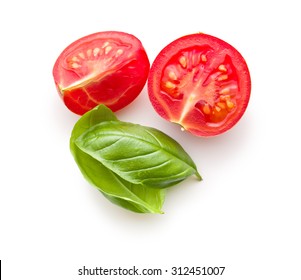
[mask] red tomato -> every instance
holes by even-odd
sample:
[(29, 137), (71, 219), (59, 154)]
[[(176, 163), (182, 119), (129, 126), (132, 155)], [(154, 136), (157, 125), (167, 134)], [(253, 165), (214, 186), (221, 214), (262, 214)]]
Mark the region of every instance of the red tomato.
[(66, 106), (75, 113), (81, 115), (88, 111), (100, 103), (108, 106), (111, 110), (116, 111), (124, 107), (133, 101), (139, 94), (142, 90), (146, 82), (150, 66), (147, 55), (140, 41), (132, 35), (126, 33), (114, 31), (109, 31), (92, 34), (77, 40), (70, 45), (61, 53), (56, 62), (53, 69), (53, 74), (56, 86)]
[(184, 129), (198, 136), (211, 136), (220, 134), (228, 130), (236, 124), (244, 113), (249, 102), (251, 87), (251, 81), (249, 71), (246, 62), (239, 52), (233, 47), (227, 43), (215, 37), (200, 33), (185, 36), (178, 39), (169, 44), (158, 54), (151, 67), (148, 84), (148, 88), (150, 100), (154, 108), (160, 116), (172, 122), (180, 124)]

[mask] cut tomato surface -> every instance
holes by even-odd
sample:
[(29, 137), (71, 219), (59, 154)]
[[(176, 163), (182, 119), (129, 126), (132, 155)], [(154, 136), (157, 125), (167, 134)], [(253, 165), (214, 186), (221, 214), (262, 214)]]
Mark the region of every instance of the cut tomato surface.
[(236, 124), (245, 112), (249, 101), (251, 89), (251, 83), (250, 74), (246, 62), (240, 53), (233, 47), (222, 40), (207, 34), (199, 33), (182, 37), (174, 41), (168, 45), (158, 54), (153, 63), (150, 71), (148, 83), (148, 89), (150, 100), (154, 108), (160, 116), (172, 122), (180, 124), (184, 129), (198, 136), (212, 136), (220, 134), (228, 130)]
[(133, 101), (139, 94), (142, 90), (146, 82), (148, 76), (150, 65), (147, 55), (140, 41), (134, 36), (127, 33), (115, 31), (106, 31), (92, 34), (79, 39), (68, 46), (60, 55), (55, 63), (53, 70), (53, 75), (57, 89), (65, 104), (70, 110), (77, 114), (81, 115), (90, 110), (99, 104), (104, 104), (114, 111), (121, 109)]

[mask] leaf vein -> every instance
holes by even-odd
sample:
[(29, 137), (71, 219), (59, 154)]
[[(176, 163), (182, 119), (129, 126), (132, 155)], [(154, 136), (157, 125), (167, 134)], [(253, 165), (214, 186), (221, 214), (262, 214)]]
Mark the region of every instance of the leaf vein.
[(152, 166), (148, 166), (143, 168), (135, 169), (124, 171), (121, 172), (123, 173), (130, 173), (144, 171), (150, 170), (163, 167), (164, 166), (170, 163), (173, 160), (167, 160), (160, 164)]
[(171, 180), (175, 178), (181, 178), (181, 176), (184, 181), (184, 177), (182, 177), (182, 173), (183, 175), (190, 169), (185, 169), (185, 170), (179, 173), (172, 175), (165, 176), (159, 177), (157, 177), (147, 178), (141, 181), (142, 183), (146, 181), (149, 181), (151, 179), (163, 179), (168, 178), (168, 180)]
[(146, 157), (159, 152), (159, 150), (155, 150), (157, 151), (153, 151), (149, 153), (144, 154), (136, 155), (129, 157), (122, 158), (116, 159), (105, 159), (108, 161), (116, 162), (120, 162), (129, 160), (134, 159), (138, 159), (142, 157), (142, 158), (145, 157)]
[(152, 139), (153, 137), (162, 149), (163, 147), (161, 141), (152, 133), (148, 130), (145, 130), (145, 132), (149, 134), (151, 137), (152, 135)]
[(190, 167), (192, 166), (187, 162), (177, 155), (164, 148), (164, 146), (162, 146), (157, 138), (155, 136), (156, 141), (159, 145), (159, 147), (154, 143), (144, 139), (141, 137), (135, 135), (135, 136), (125, 133), (107, 133), (106, 136), (117, 136), (121, 137), (118, 141), (125, 138), (125, 137), (128, 138), (135, 139), (135, 140), (139, 139), (139, 141), (143, 142), (158, 149), (158, 151), (160, 150), (165, 153), (172, 156), (172, 157), (177, 159), (179, 160), (186, 165)]

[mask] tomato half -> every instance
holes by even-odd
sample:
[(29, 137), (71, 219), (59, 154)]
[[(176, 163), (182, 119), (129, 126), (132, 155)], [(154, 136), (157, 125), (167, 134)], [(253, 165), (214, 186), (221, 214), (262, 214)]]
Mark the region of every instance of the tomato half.
[(148, 76), (150, 65), (147, 55), (141, 43), (135, 36), (123, 32), (113, 31), (107, 31), (89, 35), (79, 39), (68, 46), (60, 55), (55, 63), (53, 70), (53, 74), (56, 86), (66, 106), (75, 113), (81, 115), (93, 108), (99, 104), (104, 104), (114, 111), (121, 109), (133, 101), (139, 94), (142, 90), (146, 82)]
[(148, 89), (150, 100), (154, 108), (160, 116), (172, 122), (180, 124), (184, 129), (198, 136), (211, 136), (220, 134), (228, 130), (236, 124), (245, 112), (249, 101), (251, 88), (251, 81), (249, 71), (246, 62), (240, 53), (233, 47), (222, 40), (210, 35), (200, 33), (185, 36), (178, 39), (166, 46), (158, 55), (155, 59), (151, 67), (148, 84)]

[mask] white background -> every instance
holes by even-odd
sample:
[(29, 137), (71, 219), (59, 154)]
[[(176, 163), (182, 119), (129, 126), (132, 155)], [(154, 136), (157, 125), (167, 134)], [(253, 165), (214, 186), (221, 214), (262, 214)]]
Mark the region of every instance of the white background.
[[(130, 0), (84, 1), (11, 1), (0, 3), (0, 25), (1, 31), (0, 58), (1, 100), (0, 119), (1, 123), (0, 154), (1, 165), (0, 206), (0, 258), (2, 262), (2, 276), (4, 280), (27, 279), (121, 279), (121, 277), (89, 277), (76, 275), (80, 267), (129, 268), (135, 265), (140, 268), (159, 268), (170, 271), (172, 266), (226, 266), (225, 275), (217, 277), (185, 276), (185, 279), (253, 280), (258, 279), (301, 279), (301, 246), (300, 235), (301, 194), (300, 171), (301, 144), (300, 129), (301, 95), (300, 91), (301, 73), (300, 11), (298, 1), (212, 1), (190, 0), (134, 1)], [(156, 127), (179, 141), (195, 161), (204, 180), (199, 182), (191, 178), (169, 191), (164, 206), (165, 215), (141, 215), (129, 212), (110, 203), (83, 179), (69, 151), (69, 135), (78, 117), (66, 109), (56, 91), (52, 76), (52, 67), (58, 55), (68, 44), (85, 35), (104, 30), (118, 30), (134, 34), (141, 40), (152, 62), (157, 54), (166, 44), (183, 35), (198, 32), (208, 33), (229, 42), (240, 51), (248, 63), (252, 79), (252, 94), (248, 109), (239, 123), (230, 131), (218, 137), (205, 139), (192, 136), (160, 118), (152, 108), (145, 89), (132, 104), (117, 114), (119, 119)], [(159, 277), (141, 277), (138, 279), (182, 279), (167, 273)]]

